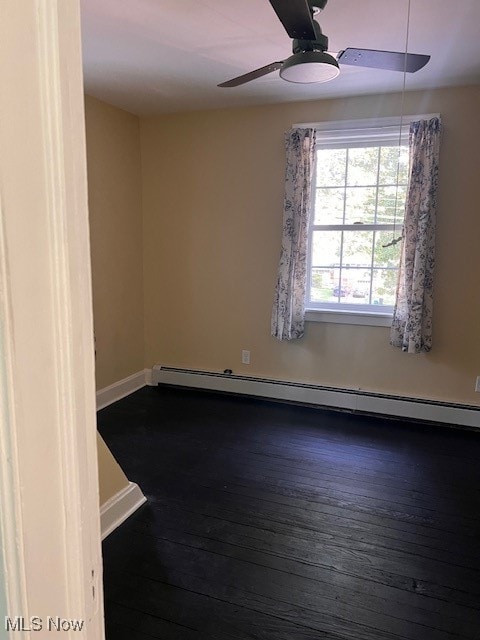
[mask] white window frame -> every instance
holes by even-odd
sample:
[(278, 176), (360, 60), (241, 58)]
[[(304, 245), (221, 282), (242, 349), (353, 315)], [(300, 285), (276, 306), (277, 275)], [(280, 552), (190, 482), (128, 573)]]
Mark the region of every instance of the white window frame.
[[(316, 148), (353, 147), (361, 147), (370, 142), (393, 146), (401, 144), (408, 144), (408, 135), (410, 122), (423, 119), (429, 119), (436, 114), (428, 115), (412, 115), (401, 117), (355, 120), (321, 123), (304, 123), (292, 125), (296, 127), (314, 127), (317, 132), (317, 139)], [(307, 300), (306, 313), (306, 321), (329, 322), (344, 324), (354, 324), (380, 326), (391, 326), (393, 307), (384, 308), (373, 311), (371, 305), (340, 303), (329, 305), (325, 303), (312, 303)], [(311, 285), (311, 264), (312, 252), (311, 247), (313, 232), (316, 226), (312, 214), (310, 223), (308, 245), (307, 296)], [(362, 225), (362, 230), (379, 229), (379, 225)], [(396, 234), (401, 234), (402, 220), (395, 224)], [(393, 230), (393, 225), (382, 225), (381, 230)], [(312, 186), (312, 197), (316, 187), (314, 170), (314, 178)], [(348, 229), (346, 225), (341, 225), (342, 230)]]

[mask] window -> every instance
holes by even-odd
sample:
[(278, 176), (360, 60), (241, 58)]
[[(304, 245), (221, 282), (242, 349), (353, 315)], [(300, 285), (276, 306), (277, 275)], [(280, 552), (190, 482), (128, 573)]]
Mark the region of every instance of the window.
[(338, 130), (317, 131), (316, 160), (313, 184), (312, 211), (309, 235), (309, 257), (306, 308), (310, 310), (348, 314), (378, 315), (391, 316), (395, 299), (401, 242), (391, 243), (401, 235), (404, 215), (408, 173), (408, 131), (403, 130), (401, 138), (399, 125)]

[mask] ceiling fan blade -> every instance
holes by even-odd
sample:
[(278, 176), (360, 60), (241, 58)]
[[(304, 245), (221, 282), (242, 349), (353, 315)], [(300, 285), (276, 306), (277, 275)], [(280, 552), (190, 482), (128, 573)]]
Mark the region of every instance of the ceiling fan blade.
[(429, 55), (385, 51), (353, 48), (347, 48), (339, 54), (337, 61), (342, 64), (374, 68), (379, 69), (413, 73), (424, 67), (430, 59)]
[(230, 80), (217, 85), (219, 87), (226, 88), (235, 87), (246, 83), (280, 69), (283, 64), (283, 60), (278, 62), (274, 62), (270, 64), (258, 69), (242, 75)]
[(316, 38), (315, 29), (312, 15), (308, 0), (270, 0), (270, 3), (289, 36), (294, 39), (315, 40)]

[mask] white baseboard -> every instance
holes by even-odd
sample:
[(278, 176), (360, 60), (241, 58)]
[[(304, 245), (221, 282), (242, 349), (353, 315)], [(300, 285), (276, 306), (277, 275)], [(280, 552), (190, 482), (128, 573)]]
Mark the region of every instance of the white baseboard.
[(147, 369), (144, 369), (100, 390), (96, 392), (97, 406), (98, 411), (136, 391), (143, 387), (148, 383), (146, 381), (148, 374), (151, 381), (151, 370)]
[(116, 494), (102, 505), (100, 510), (101, 530), (101, 536), (103, 540), (120, 525), (142, 505), (146, 502), (146, 498), (136, 483), (129, 482), (127, 486)]
[(164, 384), (227, 392), (320, 406), (328, 408), (376, 414), (388, 416), (471, 427), (480, 428), (480, 407), (474, 406), (381, 394), (354, 389), (331, 388), (317, 385), (287, 382), (268, 379), (175, 368), (155, 365), (152, 371), (152, 383), (157, 384)]

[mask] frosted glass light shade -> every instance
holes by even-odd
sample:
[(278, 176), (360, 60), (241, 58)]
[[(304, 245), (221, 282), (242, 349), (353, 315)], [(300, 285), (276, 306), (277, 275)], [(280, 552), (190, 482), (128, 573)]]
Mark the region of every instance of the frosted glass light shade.
[(327, 53), (319, 51), (308, 51), (296, 53), (291, 56), (284, 62), (280, 71), (280, 76), (286, 81), (298, 83), (319, 83), (331, 80), (338, 76), (340, 72), (338, 62), (334, 57)]

